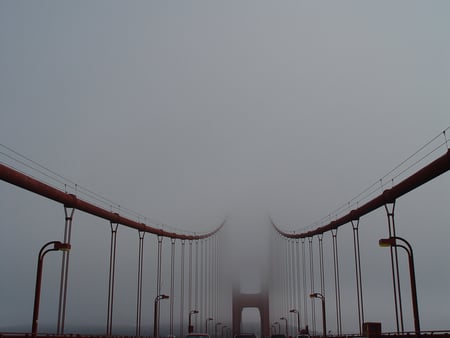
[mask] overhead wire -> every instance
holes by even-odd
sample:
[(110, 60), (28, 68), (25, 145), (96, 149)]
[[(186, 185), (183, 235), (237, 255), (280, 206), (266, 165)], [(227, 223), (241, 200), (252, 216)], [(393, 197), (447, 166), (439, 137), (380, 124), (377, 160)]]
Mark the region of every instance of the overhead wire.
[[(117, 212), (123, 215), (129, 215), (141, 222), (150, 222), (151, 225), (162, 229), (167, 228), (171, 230), (188, 234), (197, 234), (196, 232), (187, 230), (178, 226), (169, 225), (146, 216), (136, 211), (115, 202), (108, 198), (81, 185), (49, 168), (26, 156), (6, 145), (0, 143), (0, 147), (5, 151), (0, 151), (0, 155), (11, 161), (5, 161), (0, 159), (0, 163), (51, 186), (58, 189), (63, 189), (67, 193), (73, 193), (77, 195), (82, 195), (88, 198), (90, 202), (94, 202), (99, 206), (107, 207), (113, 212)], [(28, 169), (32, 172), (27, 172)]]
[[(309, 230), (323, 225), (337, 218), (341, 215), (350, 211), (364, 202), (368, 200), (376, 194), (384, 190), (387, 184), (393, 185), (396, 180), (403, 176), (414, 167), (421, 162), (430, 157), (440, 149), (445, 148), (447, 151), (449, 149), (447, 135), (447, 133), (450, 129), (450, 125), (431, 139), (389, 171), (355, 196), (332, 211), (325, 216), (314, 222), (304, 227), (292, 232)], [(444, 141), (439, 143), (415, 161), (404, 168), (405, 165), (430, 146), (444, 136)], [(403, 169), (397, 173), (396, 172), (403, 167)]]

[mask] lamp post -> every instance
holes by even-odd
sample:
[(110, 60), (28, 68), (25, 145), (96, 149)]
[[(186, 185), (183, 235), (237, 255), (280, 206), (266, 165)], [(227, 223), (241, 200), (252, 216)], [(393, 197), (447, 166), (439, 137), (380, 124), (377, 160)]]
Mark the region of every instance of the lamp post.
[[(68, 251), (71, 249), (71, 245), (68, 243), (63, 243), (59, 241), (52, 241), (47, 243), (40, 249), (38, 257), (37, 270), (35, 291), (34, 306), (33, 310), (32, 331), (32, 336), (36, 337), (37, 333), (39, 312), (40, 297), (43, 265), (43, 261), (45, 254), (51, 251)], [(52, 245), (53, 247), (46, 249)]]
[(323, 336), (326, 337), (326, 320), (325, 301), (325, 297), (320, 293), (313, 293), (309, 295), (312, 298), (317, 298), (321, 299), (322, 305), (322, 312), (323, 330)]
[[(408, 254), (409, 270), (410, 275), (411, 293), (413, 311), (415, 332), (418, 336), (420, 333), (420, 326), (418, 306), (417, 293), (414, 264), (413, 251), (411, 246), (408, 241), (400, 237), (389, 237), (391, 238), (379, 239), (379, 247), (400, 247), (406, 250)], [(405, 245), (397, 243), (397, 241), (402, 241)]]
[(292, 313), (297, 314), (297, 332), (300, 333), (300, 312), (296, 309), (292, 309), (288, 312)]
[(275, 323), (274, 321), (274, 325), (278, 325), (278, 335), (280, 332), (280, 323), (276, 321)]
[(154, 332), (153, 334), (154, 338), (159, 338), (159, 301), (163, 299), (167, 299), (170, 297), (167, 295), (162, 294), (155, 297), (154, 306)]
[(222, 327), (221, 336), (223, 338), (224, 338), (224, 329), (228, 327), (225, 325)]
[(193, 314), (197, 314), (200, 312), (197, 310), (191, 310), (189, 313), (189, 318), (188, 329), (188, 333), (192, 333), (193, 331), (193, 329), (191, 317)]
[(217, 331), (218, 331), (217, 327), (220, 325), (223, 325), (221, 324), (223, 323), (219, 322), (215, 324), (215, 338), (217, 338), (218, 334)]
[(288, 322), (286, 317), (281, 317), (280, 320), (284, 320), (285, 322), (285, 333), (286, 337), (289, 337), (288, 330)]
[(205, 333), (208, 333), (208, 322), (214, 320), (212, 319), (214, 318), (210, 317), (206, 319), (205, 324)]

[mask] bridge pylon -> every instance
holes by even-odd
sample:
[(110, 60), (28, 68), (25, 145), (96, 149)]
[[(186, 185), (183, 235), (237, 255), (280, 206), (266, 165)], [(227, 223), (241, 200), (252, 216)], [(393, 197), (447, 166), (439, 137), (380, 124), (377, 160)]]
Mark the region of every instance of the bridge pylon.
[(259, 310), (260, 316), (260, 327), (261, 337), (269, 337), (270, 335), (269, 301), (269, 295), (267, 285), (263, 284), (262, 289), (259, 293), (242, 293), (240, 287), (240, 283), (234, 283), (233, 286), (232, 307), (233, 325), (233, 336), (241, 333), (242, 312), (244, 308), (255, 308)]

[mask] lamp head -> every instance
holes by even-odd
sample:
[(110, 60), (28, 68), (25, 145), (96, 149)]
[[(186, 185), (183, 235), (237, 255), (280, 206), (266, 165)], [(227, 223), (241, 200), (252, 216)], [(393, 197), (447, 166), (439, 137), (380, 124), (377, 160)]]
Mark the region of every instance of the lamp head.
[(69, 243), (63, 243), (58, 241), (54, 243), (54, 249), (57, 250), (62, 251), (66, 251), (64, 252), (70, 251), (71, 247), (71, 244)]
[(393, 237), (389, 238), (384, 238), (379, 240), (379, 246), (382, 247), (388, 247), (395, 246), (396, 242), (395, 238), (391, 238)]
[(296, 309), (292, 309), (288, 312), (293, 313), (298, 313), (298, 310)]

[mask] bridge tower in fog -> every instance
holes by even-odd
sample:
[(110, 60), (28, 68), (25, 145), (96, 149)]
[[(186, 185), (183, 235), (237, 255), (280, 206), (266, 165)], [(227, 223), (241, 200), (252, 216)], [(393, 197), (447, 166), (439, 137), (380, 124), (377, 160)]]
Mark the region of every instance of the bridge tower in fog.
[(267, 286), (264, 282), (262, 285), (261, 291), (257, 293), (242, 293), (238, 282), (233, 284), (232, 307), (232, 318), (233, 336), (241, 333), (242, 313), (244, 308), (255, 308), (259, 310), (260, 318), (260, 327), (261, 337), (266, 337), (270, 336), (269, 300), (269, 294)]

